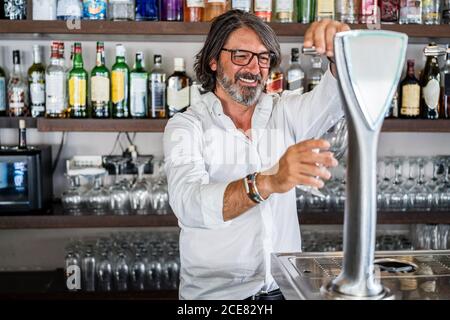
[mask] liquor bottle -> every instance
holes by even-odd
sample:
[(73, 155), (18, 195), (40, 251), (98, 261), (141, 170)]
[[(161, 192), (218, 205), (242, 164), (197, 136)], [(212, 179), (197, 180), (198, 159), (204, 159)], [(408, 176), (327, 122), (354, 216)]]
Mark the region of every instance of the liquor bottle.
[(400, 90), (399, 99), (400, 103), (399, 118), (418, 118), (420, 115), (420, 85), (418, 80), (415, 76), (414, 66), (415, 62), (412, 58), (407, 61), (407, 72), (405, 78), (401, 81), (400, 86)]
[(6, 76), (4, 71), (3, 68), (0, 67), (0, 116), (6, 116), (7, 111), (6, 94)]
[(428, 25), (431, 24), (440, 24), (441, 18), (441, 0), (422, 0), (422, 19), (423, 23)]
[(68, 80), (68, 86), (69, 102), (68, 111), (71, 118), (88, 118), (87, 91), (88, 74), (84, 68), (82, 54), (82, 50), (81, 43), (74, 43), (74, 51), (73, 66), (69, 73)]
[(136, 118), (146, 118), (148, 115), (147, 107), (148, 109), (148, 72), (144, 69), (143, 64), (144, 57), (142, 52), (136, 52), (135, 59), (135, 64), (133, 68), (130, 73), (130, 113), (131, 117)]
[(6, 19), (15, 20), (23, 20), (27, 19), (27, 1), (25, 0), (4, 0), (4, 14)]
[(33, 0), (32, 5), (32, 19), (35, 20), (56, 20), (56, 16), (57, 0)]
[(125, 49), (123, 45), (119, 44), (116, 47), (116, 63), (112, 66), (111, 79), (112, 110), (112, 118), (128, 118), (129, 114), (129, 110), (128, 101), (129, 94), (128, 90), (129, 86), (129, 68), (125, 60)]
[(335, 19), (338, 21), (346, 23), (357, 23), (360, 10), (360, 1), (352, 0), (335, 0)]
[(400, 11), (399, 24), (422, 24), (422, 0), (400, 0)]
[(30, 97), (30, 103), (31, 113), (32, 117), (40, 117), (45, 115), (45, 68), (41, 61), (41, 53), (40, 46), (34, 44), (33, 49), (33, 53), (34, 61), (32, 65), (28, 70), (28, 77)]
[(265, 22), (271, 22), (272, 18), (272, 0), (254, 0), (254, 14), (260, 18)]
[(227, 0), (205, 0), (205, 21), (211, 21), (216, 17), (226, 12), (227, 8)]
[(399, 0), (380, 0), (380, 9), (381, 15), (380, 19), (382, 23), (397, 23), (399, 19)]
[(184, 5), (183, 9), (184, 13), (184, 21), (187, 22), (203, 22), (204, 20), (205, 6), (205, 0), (184, 0)]
[(19, 138), (18, 149), (25, 150), (23, 149), (27, 149), (26, 129), (26, 124), (25, 120), (21, 119), (19, 121), (19, 132), (18, 136)]
[(443, 95), (442, 105), (443, 115), (446, 119), (450, 118), (450, 50), (448, 47), (447, 51), (447, 55), (446, 64), (444, 68), (443, 75), (443, 88), (442, 93), (443, 91), (442, 97)]
[(183, 21), (183, 0), (167, 0), (161, 2), (161, 20), (164, 21)]
[(161, 66), (162, 62), (161, 55), (154, 55), (154, 66), (151, 72), (149, 85), (150, 105), (150, 118), (166, 118), (166, 75)]
[(110, 74), (108, 70), (105, 65), (105, 57), (104, 42), (97, 42), (96, 57), (96, 66), (92, 69), (90, 82), (91, 82), (90, 102), (92, 113), (92, 118), (109, 118), (111, 114), (110, 109)]
[(135, 20), (135, 0), (109, 0), (108, 9), (108, 19), (116, 21), (130, 21)]
[(398, 103), (399, 96), (398, 95), (398, 90), (396, 90), (393, 97), (389, 108), (385, 115), (385, 118), (398, 118), (399, 114)]
[(168, 114), (170, 118), (176, 113), (185, 111), (190, 104), (190, 91), (191, 79), (186, 75), (185, 68), (185, 63), (183, 58), (174, 58), (174, 72), (167, 80), (167, 100)]
[(83, 5), (81, 1), (82, 0), (58, 0), (57, 5), (56, 13), (58, 21), (59, 20), (81, 20), (83, 16)]
[[(4, 10), (5, 6), (5, 2), (4, 0), (0, 0), (0, 20), (3, 19), (5, 19), (5, 12)], [(0, 183), (1, 181), (1, 175), (0, 177)]]
[(291, 58), (290, 65), (287, 71), (287, 90), (295, 91), (301, 94), (304, 92), (304, 78), (305, 74), (299, 62), (299, 48), (291, 48)]
[(138, 21), (158, 21), (159, 19), (159, 1), (155, 0), (136, 0), (136, 11), (135, 20)]
[(61, 118), (65, 117), (67, 100), (67, 92), (66, 69), (61, 60), (64, 61), (60, 54), (63, 53), (63, 43), (57, 42), (53, 42), (51, 48), (51, 54), (50, 63), (46, 69), (45, 81), (46, 105), (46, 117), (53, 118)]
[(450, 24), (450, 0), (443, 0), (442, 20), (442, 23), (445, 24)]
[(360, 22), (366, 24), (373, 24), (377, 22), (378, 22), (379, 9), (378, 6), (378, 0), (362, 0), (361, 3), (361, 17)]
[(296, 14), (297, 10), (296, 1), (292, 0), (276, 0), (275, 3), (275, 22), (286, 23), (291, 23), (296, 21), (297, 20), (297, 16)]
[(232, 9), (237, 9), (242, 11), (251, 13), (253, 11), (252, 4), (252, 0), (232, 0), (232, 6), (231, 4)]
[(312, 67), (308, 76), (307, 81), (307, 90), (310, 91), (314, 89), (319, 83), (322, 78), (323, 74), (322, 65), (322, 60), (320, 56), (315, 56), (311, 58), (312, 60)]
[[(420, 81), (422, 90), (421, 97), (421, 101), (422, 117), (428, 119), (438, 119), (440, 110), (440, 99), (441, 77), (438, 61), (437, 55), (433, 52), (425, 53), (427, 57), (425, 66)], [(433, 51), (439, 49), (434, 42), (431, 42), (425, 50)]]
[(334, 19), (335, 15), (335, 11), (334, 0), (316, 0), (316, 8), (315, 12), (316, 16), (315, 20), (318, 21), (325, 19)]
[(279, 67), (275, 68), (273, 68), (270, 73), (268, 79), (266, 83), (265, 90), (267, 94), (281, 94), (284, 88), (283, 89), (284, 82), (284, 78), (283, 73)]
[(315, 19), (315, 9), (316, 3), (315, 5), (315, 0), (298, 0), (298, 22), (303, 24), (307, 24), (312, 23)]
[(88, 20), (105, 20), (106, 18), (108, 5), (107, 0), (83, 0), (83, 19)]
[(13, 69), (9, 79), (8, 88), (8, 95), (9, 115), (15, 117), (24, 116), (28, 116), (28, 93), (26, 80), (22, 73), (21, 65), (20, 52), (19, 50), (13, 50)]

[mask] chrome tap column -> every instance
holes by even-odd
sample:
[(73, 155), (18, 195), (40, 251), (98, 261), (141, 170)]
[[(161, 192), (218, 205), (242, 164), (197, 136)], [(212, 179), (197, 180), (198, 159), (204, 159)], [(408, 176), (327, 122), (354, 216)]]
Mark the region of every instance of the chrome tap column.
[(329, 298), (361, 298), (382, 299), (388, 297), (388, 290), (384, 289), (380, 282), (375, 281), (374, 262), (376, 222), (376, 166), (378, 138), (384, 117), (396, 90), (404, 63), (408, 39), (405, 34), (378, 30), (368, 31), (357, 30), (340, 33), (335, 38), (335, 55), (341, 92), (345, 105), (349, 136), (346, 198), (344, 224), (344, 257), (341, 274), (321, 289), (322, 294)]

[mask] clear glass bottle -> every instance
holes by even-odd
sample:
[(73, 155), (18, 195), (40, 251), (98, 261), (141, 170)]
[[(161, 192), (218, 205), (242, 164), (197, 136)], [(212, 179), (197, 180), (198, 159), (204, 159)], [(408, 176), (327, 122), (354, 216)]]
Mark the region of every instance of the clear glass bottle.
[(151, 72), (149, 85), (150, 115), (151, 118), (167, 118), (166, 107), (166, 74), (162, 68), (162, 59), (161, 55), (154, 55), (154, 66)]
[(105, 20), (107, 15), (107, 10), (108, 4), (107, 0), (83, 0), (83, 19), (88, 20)]
[[(422, 90), (421, 96), (421, 100), (422, 118), (429, 119), (438, 119), (440, 111), (440, 101), (441, 77), (439, 65), (437, 56), (433, 54), (426, 54), (427, 57), (426, 62), (424, 69), (422, 73), (420, 82)], [(435, 43), (431, 42), (428, 46), (428, 49), (432, 50), (435, 47), (437, 47)]]
[(400, 0), (400, 11), (399, 24), (422, 24), (422, 0)]
[(296, 22), (297, 20), (297, 9), (296, 4), (297, 4), (295, 0), (276, 0), (275, 3), (275, 22), (285, 23), (289, 23)]
[(136, 118), (146, 118), (148, 115), (148, 74), (143, 65), (144, 57), (142, 52), (136, 52), (135, 59), (135, 64), (133, 68), (130, 73), (130, 113), (131, 117)]
[(360, 10), (360, 1), (354, 0), (335, 0), (335, 19), (338, 21), (346, 23), (357, 23)]
[(308, 75), (307, 82), (307, 90), (310, 91), (314, 89), (319, 83), (322, 78), (323, 74), (322, 65), (322, 58), (319, 56), (314, 56), (311, 58), (312, 62), (312, 67)]
[(68, 82), (69, 106), (69, 114), (71, 118), (87, 118), (89, 115), (87, 100), (87, 88), (88, 76), (87, 72), (84, 68), (81, 43), (74, 43), (74, 49), (73, 68), (69, 71)]
[(312, 23), (315, 19), (315, 9), (316, 5), (315, 0), (298, 0), (298, 19), (297, 19), (299, 23), (306, 24)]
[(216, 17), (226, 12), (227, 8), (227, 0), (205, 0), (205, 21), (211, 21)]
[(183, 7), (184, 15), (184, 22), (203, 22), (204, 20), (205, 8), (205, 0), (184, 0), (184, 9)]
[(335, 9), (334, 0), (316, 0), (316, 8), (315, 12), (316, 16), (315, 20), (318, 21), (325, 19), (334, 19), (335, 17)]
[(83, 5), (81, 0), (58, 0), (57, 5), (57, 9), (56, 13), (58, 21), (59, 20), (78, 20), (82, 19), (83, 15)]
[(412, 58), (407, 61), (407, 72), (405, 78), (401, 81), (400, 86), (400, 93), (399, 97), (400, 103), (400, 107), (399, 118), (418, 118), (420, 115), (420, 87), (419, 80), (415, 77), (415, 73), (414, 66), (415, 62)]
[(373, 24), (378, 22), (379, 8), (378, 0), (362, 0), (361, 3), (361, 13), (360, 22), (366, 24)]
[(280, 67), (276, 67), (278, 68), (273, 68), (270, 73), (268, 79), (266, 83), (265, 90), (267, 94), (280, 94), (283, 92), (284, 88), (284, 76), (282, 71)]
[(109, 118), (111, 114), (110, 109), (110, 74), (108, 70), (105, 65), (105, 57), (104, 42), (97, 42), (96, 57), (96, 66), (92, 69), (90, 81), (91, 85), (90, 100), (90, 104), (93, 118)]
[(53, 42), (51, 48), (51, 54), (50, 63), (46, 69), (45, 81), (46, 103), (46, 117), (53, 118), (61, 118), (65, 117), (67, 95), (66, 68), (62, 65), (61, 60), (62, 60), (60, 51), (61, 43), (57, 42)]
[(30, 103), (31, 113), (32, 117), (40, 117), (45, 115), (45, 68), (41, 61), (41, 51), (39, 45), (33, 45), (33, 62), (32, 66), (28, 70), (28, 78), (30, 97)]
[(20, 50), (13, 50), (13, 68), (10, 77), (8, 85), (8, 95), (9, 115), (15, 117), (24, 116), (28, 116), (28, 88), (26, 80), (22, 72), (20, 53)]
[(35, 20), (56, 20), (56, 14), (57, 0), (33, 0), (32, 5), (32, 19)]
[(254, 0), (254, 14), (260, 18), (265, 22), (271, 22), (272, 18), (272, 0)]
[(23, 20), (27, 19), (27, 0), (4, 0), (4, 14), (6, 19), (15, 20)]
[(183, 21), (183, 0), (166, 0), (161, 3), (161, 20), (164, 21)]
[(249, 13), (253, 12), (252, 0), (232, 0), (231, 4), (231, 8), (233, 9), (237, 9), (245, 12), (249, 12)]
[(136, 0), (136, 13), (135, 20), (138, 21), (157, 21), (160, 19), (159, 14), (159, 8), (160, 2), (157, 0)]
[(109, 0), (108, 9), (108, 19), (116, 21), (131, 21), (135, 20), (135, 0)]
[(170, 118), (176, 113), (185, 111), (190, 104), (190, 91), (191, 79), (187, 75), (185, 71), (185, 63), (183, 58), (174, 58), (174, 72), (167, 80), (167, 100), (168, 114)]
[(125, 49), (123, 45), (117, 43), (116, 48), (116, 63), (112, 66), (111, 79), (112, 114), (113, 118), (129, 118), (129, 107), (128, 103), (129, 99), (129, 94), (128, 90), (129, 86), (129, 68), (126, 63), (125, 56)]
[(18, 136), (19, 138), (18, 149), (23, 149), (21, 150), (27, 149), (27, 143), (26, 128), (26, 124), (25, 120), (21, 119), (20, 121), (19, 119), (19, 132)]
[(0, 67), (0, 116), (6, 116), (7, 112), (6, 92), (6, 87), (7, 89), (6, 82), (6, 76), (5, 72), (1, 66)]
[(291, 56), (290, 65), (287, 71), (286, 77), (287, 83), (286, 89), (291, 91), (295, 91), (301, 94), (304, 93), (304, 81), (305, 73), (303, 69), (300, 64), (299, 59), (300, 56), (298, 48), (291, 48)]
[(380, 18), (382, 23), (397, 23), (399, 18), (399, 7), (400, 1), (398, 0), (380, 0), (380, 12), (381, 16)]
[(441, 0), (422, 0), (422, 21), (423, 23), (428, 25), (433, 24), (440, 24), (441, 20), (441, 11), (442, 7), (441, 4)]

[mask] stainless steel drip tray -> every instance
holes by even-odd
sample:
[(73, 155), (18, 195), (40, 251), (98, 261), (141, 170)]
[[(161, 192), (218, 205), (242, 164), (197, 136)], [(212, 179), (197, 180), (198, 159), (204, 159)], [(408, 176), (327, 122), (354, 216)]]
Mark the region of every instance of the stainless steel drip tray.
[[(389, 289), (394, 298), (402, 300), (435, 299), (450, 300), (450, 250), (440, 251), (434, 250), (432, 251), (381, 251), (375, 253), (376, 278), (381, 280), (382, 284)], [(272, 253), (272, 273), (284, 296), (288, 299), (325, 299), (320, 293), (320, 288), (340, 274), (343, 257), (342, 252), (322, 253), (308, 252), (310, 253)]]

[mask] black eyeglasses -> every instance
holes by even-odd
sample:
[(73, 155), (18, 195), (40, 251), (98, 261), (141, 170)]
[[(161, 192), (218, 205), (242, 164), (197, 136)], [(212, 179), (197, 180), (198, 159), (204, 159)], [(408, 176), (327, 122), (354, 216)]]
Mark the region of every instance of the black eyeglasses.
[(274, 53), (270, 52), (255, 53), (250, 51), (238, 49), (233, 50), (231, 49), (222, 48), (221, 51), (226, 51), (231, 53), (231, 61), (236, 65), (241, 66), (245, 66), (249, 64), (252, 60), (254, 56), (257, 56), (259, 66), (262, 68), (270, 68), (271, 62), (274, 57)]

